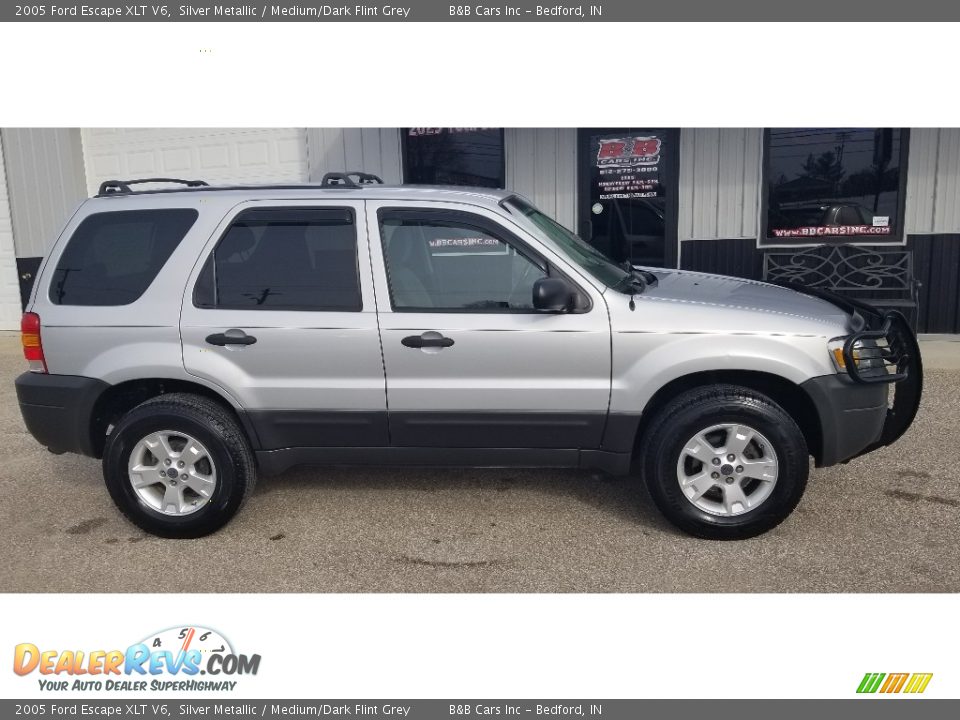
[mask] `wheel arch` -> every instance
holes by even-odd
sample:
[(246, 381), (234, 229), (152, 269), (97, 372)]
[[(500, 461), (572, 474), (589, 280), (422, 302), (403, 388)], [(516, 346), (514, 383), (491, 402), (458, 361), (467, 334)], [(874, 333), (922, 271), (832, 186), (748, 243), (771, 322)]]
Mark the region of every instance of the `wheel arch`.
[(171, 393), (188, 393), (207, 398), (215, 402), (232, 415), (237, 420), (247, 436), (251, 446), (256, 450), (259, 446), (257, 435), (245, 412), (233, 404), (227, 397), (211, 387), (187, 380), (172, 378), (142, 378), (111, 385), (102, 392), (93, 405), (90, 420), (90, 445), (93, 457), (102, 457), (109, 429), (121, 417), (138, 405), (152, 398)]
[(675, 378), (658, 389), (648, 401), (641, 414), (634, 440), (631, 462), (634, 466), (642, 451), (640, 444), (645, 432), (660, 410), (676, 397), (692, 389), (718, 384), (737, 385), (764, 394), (783, 408), (797, 423), (803, 433), (808, 449), (817, 462), (821, 460), (823, 448), (822, 426), (815, 404), (803, 388), (790, 380), (772, 373), (748, 370), (715, 370), (691, 373)]

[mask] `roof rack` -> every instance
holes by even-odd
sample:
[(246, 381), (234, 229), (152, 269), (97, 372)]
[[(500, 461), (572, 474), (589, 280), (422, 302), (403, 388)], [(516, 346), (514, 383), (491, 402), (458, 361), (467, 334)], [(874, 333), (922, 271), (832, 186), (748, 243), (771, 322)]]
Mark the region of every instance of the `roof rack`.
[(171, 178), (145, 178), (147, 179), (125, 180), (109, 180), (101, 183), (98, 195), (123, 194), (129, 194), (133, 192), (132, 185), (157, 183), (178, 184), (188, 187), (203, 187), (209, 185), (205, 181), (199, 180), (187, 180)]
[(383, 180), (377, 175), (360, 171), (347, 171), (345, 172), (327, 172), (322, 178), (320, 185), (322, 187), (337, 187), (358, 188), (363, 185), (378, 184), (383, 184)]
[[(191, 190), (219, 191), (259, 189), (287, 189), (291, 190), (315, 188), (332, 189), (360, 189), (368, 185), (384, 184), (382, 179), (377, 175), (360, 171), (348, 171), (344, 172), (329, 172), (324, 175), (319, 185), (306, 183), (298, 184), (269, 184), (257, 186), (235, 185), (211, 186), (203, 180), (189, 180), (173, 178), (150, 178), (130, 180), (109, 180), (101, 183), (97, 197), (184, 192)], [(136, 191), (132, 186), (143, 184), (173, 184), (183, 186), (179, 188), (152, 188)]]

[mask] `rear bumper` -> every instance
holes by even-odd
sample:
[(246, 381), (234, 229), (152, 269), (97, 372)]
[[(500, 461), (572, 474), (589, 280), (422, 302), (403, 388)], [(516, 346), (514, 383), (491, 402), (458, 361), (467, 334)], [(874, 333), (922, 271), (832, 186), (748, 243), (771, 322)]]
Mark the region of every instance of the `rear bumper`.
[(25, 372), (16, 379), (15, 384), (20, 410), (27, 429), (36, 440), (55, 453), (72, 452), (96, 457), (91, 431), (93, 410), (97, 400), (108, 385), (100, 380), (78, 376), (56, 375)]

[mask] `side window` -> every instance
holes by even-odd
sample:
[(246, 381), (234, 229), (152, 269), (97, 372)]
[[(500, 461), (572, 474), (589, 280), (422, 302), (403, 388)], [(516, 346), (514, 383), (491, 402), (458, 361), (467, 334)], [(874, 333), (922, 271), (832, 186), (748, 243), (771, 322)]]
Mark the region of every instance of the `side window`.
[(198, 217), (197, 211), (192, 209), (160, 209), (96, 213), (86, 217), (75, 230), (57, 264), (49, 292), (50, 301), (58, 305), (103, 306), (118, 306), (132, 304), (145, 292)]
[(392, 304), (394, 310), (504, 312), (532, 310), (532, 290), (536, 280), (546, 275), (545, 265), (534, 260), (500, 237), (482, 217), (472, 221), (469, 215), (460, 213), (420, 214), (403, 211), (380, 211), (380, 226)]
[(276, 208), (243, 211), (234, 221), (220, 240), (203, 267), (194, 290), (194, 304), (201, 308), (231, 309), (330, 311), (358, 311), (362, 309), (357, 257), (357, 241), (354, 216), (351, 209)]

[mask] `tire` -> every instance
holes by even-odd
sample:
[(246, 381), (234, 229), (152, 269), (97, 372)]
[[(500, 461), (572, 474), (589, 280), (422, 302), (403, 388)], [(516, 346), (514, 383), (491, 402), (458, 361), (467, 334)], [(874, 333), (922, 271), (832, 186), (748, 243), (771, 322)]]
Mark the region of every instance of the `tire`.
[[(186, 393), (171, 393), (151, 399), (135, 407), (120, 419), (107, 439), (102, 464), (106, 486), (116, 505), (131, 522), (152, 535), (169, 538), (198, 538), (214, 532), (224, 526), (238, 511), (254, 488), (256, 472), (253, 454), (239, 424), (227, 410), (210, 399)], [(178, 459), (181, 455), (190, 475), (178, 475)], [(160, 472), (174, 473), (168, 478)]]
[[(689, 391), (672, 400), (659, 412), (641, 438), (640, 472), (653, 501), (665, 517), (678, 528), (696, 537), (719, 540), (745, 539), (759, 535), (779, 525), (796, 507), (806, 487), (809, 469), (808, 451), (803, 433), (790, 415), (768, 397), (756, 391), (734, 385), (718, 384)], [(727, 449), (738, 450), (731, 462)]]

